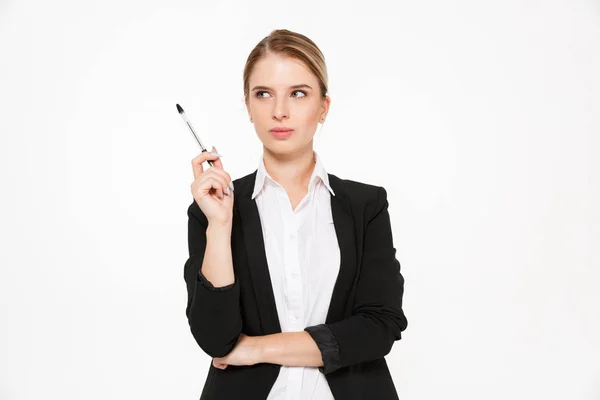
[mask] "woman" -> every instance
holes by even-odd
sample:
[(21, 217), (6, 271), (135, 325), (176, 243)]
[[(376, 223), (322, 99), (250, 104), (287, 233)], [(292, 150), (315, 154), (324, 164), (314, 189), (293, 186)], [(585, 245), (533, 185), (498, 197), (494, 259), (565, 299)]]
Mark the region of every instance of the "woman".
[[(286, 30), (276, 30), (259, 42), (249, 55), (244, 72), (244, 95), (248, 113), (264, 149), (257, 170), (232, 182), (213, 146), (212, 153), (204, 152), (193, 159), (194, 181), (191, 186), (194, 201), (188, 208), (188, 233), (189, 255), (184, 271), (188, 294), (186, 313), (193, 336), (204, 352), (213, 357), (200, 399), (398, 399), (385, 357), (408, 324), (402, 309), (403, 279), (393, 245), (386, 190), (382, 187), (343, 179), (326, 172), (322, 160), (313, 149), (313, 137), (319, 122), (324, 123), (331, 101), (327, 93), (327, 75), (323, 54), (306, 36)], [(204, 171), (202, 163), (213, 159), (214, 165)]]

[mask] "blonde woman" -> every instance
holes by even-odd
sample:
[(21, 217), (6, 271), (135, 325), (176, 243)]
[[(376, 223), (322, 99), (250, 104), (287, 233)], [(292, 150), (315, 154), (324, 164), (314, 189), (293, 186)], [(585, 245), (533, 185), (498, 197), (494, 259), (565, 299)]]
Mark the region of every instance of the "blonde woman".
[[(257, 44), (248, 57), (243, 76), (245, 101), (249, 117), (264, 148), (258, 167), (253, 173), (232, 181), (214, 147), (192, 159), (194, 178), (191, 188), (194, 200), (188, 209), (188, 233), (189, 255), (184, 268), (188, 297), (186, 312), (192, 334), (203, 351), (213, 358), (200, 399), (299, 399), (306, 400), (399, 399), (384, 356), (388, 354), (408, 324), (402, 309), (404, 282), (393, 244), (386, 189), (382, 187), (341, 178), (327, 172), (323, 160), (313, 148), (313, 137), (319, 123), (325, 122), (331, 101), (327, 93), (327, 73), (323, 55), (313, 41), (301, 34), (286, 30), (275, 30)], [(204, 171), (203, 162), (213, 159), (214, 165)]]

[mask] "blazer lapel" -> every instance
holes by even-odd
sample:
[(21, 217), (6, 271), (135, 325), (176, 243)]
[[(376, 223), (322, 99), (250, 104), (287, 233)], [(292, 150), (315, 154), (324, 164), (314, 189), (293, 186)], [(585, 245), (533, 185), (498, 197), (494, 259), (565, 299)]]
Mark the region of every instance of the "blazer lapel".
[(352, 305), (349, 300), (354, 283), (357, 267), (357, 243), (355, 235), (356, 229), (351, 206), (351, 199), (345, 188), (341, 179), (334, 175), (328, 173), (329, 183), (335, 194), (331, 196), (331, 207), (334, 224), (340, 250), (340, 268), (333, 292), (325, 323), (331, 323), (343, 319), (345, 316), (350, 314)]
[[(282, 332), (276, 306), (272, 283), (270, 278), (260, 217), (255, 200), (251, 198), (253, 190), (257, 171), (236, 182), (235, 193), (243, 232), (244, 242), (248, 257), (249, 269), (252, 284), (259, 311), (259, 317), (264, 335)], [(332, 216), (341, 253), (340, 268), (333, 292), (325, 323), (329, 323), (342, 319), (351, 309), (348, 301), (355, 276), (357, 265), (357, 257), (354, 221), (351, 209), (350, 199), (344, 188), (341, 180), (334, 175), (328, 174), (330, 184), (336, 196), (331, 196)]]

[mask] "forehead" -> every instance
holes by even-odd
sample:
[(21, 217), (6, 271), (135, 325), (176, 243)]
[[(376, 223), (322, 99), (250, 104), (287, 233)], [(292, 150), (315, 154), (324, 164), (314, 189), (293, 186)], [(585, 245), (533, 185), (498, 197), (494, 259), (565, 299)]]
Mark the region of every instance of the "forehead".
[(303, 62), (295, 58), (271, 54), (259, 60), (255, 65), (252, 73), (249, 79), (249, 85), (251, 89), (255, 85), (263, 85), (273, 87), (279, 86), (284, 87), (303, 83), (311, 85), (314, 88), (317, 82), (316, 78)]

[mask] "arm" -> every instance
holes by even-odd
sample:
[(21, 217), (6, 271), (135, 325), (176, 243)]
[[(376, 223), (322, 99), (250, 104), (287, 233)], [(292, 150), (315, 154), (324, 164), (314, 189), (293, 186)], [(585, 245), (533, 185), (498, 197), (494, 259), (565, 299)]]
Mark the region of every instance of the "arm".
[(382, 186), (379, 190), (375, 208), (370, 217), (366, 227), (362, 260), (352, 316), (337, 322), (307, 327), (303, 330), (309, 333), (321, 351), (324, 366), (319, 368), (325, 375), (341, 368), (362, 362), (378, 359), (388, 354), (391, 350), (394, 341), (401, 339), (401, 332), (405, 330), (408, 322), (402, 310), (402, 300), (404, 288), (404, 279), (400, 272), (400, 264), (395, 256), (396, 252), (393, 243), (386, 191)]
[(277, 364), (287, 366), (299, 366), (318, 367), (323, 366), (323, 363), (320, 350), (310, 335), (310, 334), (304, 331), (298, 332), (286, 332), (266, 335), (253, 337), (255, 341), (255, 346), (259, 349), (257, 354), (258, 358), (257, 363), (266, 363)]
[(242, 329), (242, 322), (239, 301), (240, 290), (233, 268), (231, 245), (231, 227), (226, 227), (209, 225), (208, 221), (195, 201), (188, 207), (188, 237), (189, 257), (184, 266), (184, 278), (186, 283), (188, 296), (186, 313), (192, 334), (198, 344), (206, 354), (212, 357), (222, 357), (231, 351), (235, 345)]

